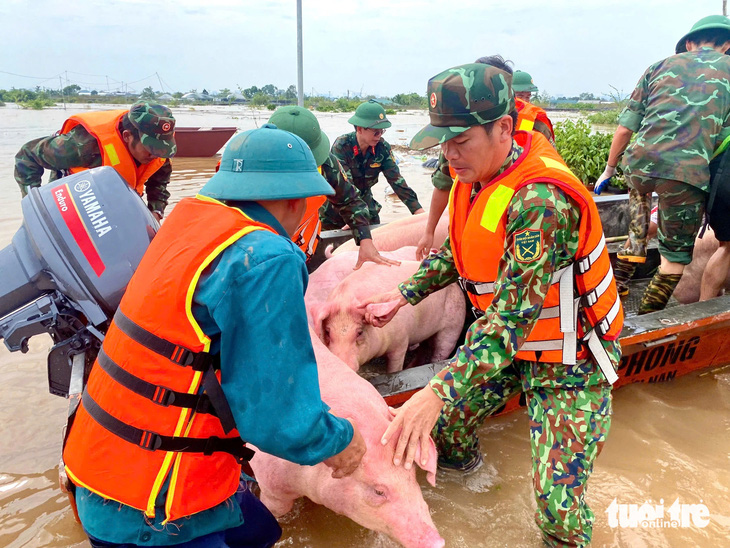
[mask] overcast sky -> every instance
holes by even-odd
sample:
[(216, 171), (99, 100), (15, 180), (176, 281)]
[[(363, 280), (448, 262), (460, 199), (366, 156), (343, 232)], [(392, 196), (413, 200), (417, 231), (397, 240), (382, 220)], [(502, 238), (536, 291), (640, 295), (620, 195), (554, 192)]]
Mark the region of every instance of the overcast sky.
[[(497, 53), (514, 62), (516, 68), (528, 71), (541, 90), (553, 95), (575, 95), (584, 91), (600, 94), (611, 91), (611, 85), (628, 94), (648, 65), (673, 53), (676, 42), (701, 17), (722, 12), (722, 0), (498, 0), (303, 0), (305, 93), (335, 94), (360, 93), (388, 96), (401, 92), (424, 92), (428, 78), (451, 66), (472, 61), (480, 56)], [(296, 0), (0, 0), (0, 88), (45, 86), (59, 88), (59, 74), (84, 88), (102, 90), (125, 83), (138, 92), (147, 85), (167, 91), (212, 90), (273, 84), (283, 89), (296, 82)]]

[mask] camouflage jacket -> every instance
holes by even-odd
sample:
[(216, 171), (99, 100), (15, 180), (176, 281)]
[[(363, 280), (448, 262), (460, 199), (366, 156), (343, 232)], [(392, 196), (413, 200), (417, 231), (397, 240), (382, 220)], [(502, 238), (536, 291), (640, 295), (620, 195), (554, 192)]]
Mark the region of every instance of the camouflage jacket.
[[(15, 168), (14, 175), (24, 197), (27, 193), (27, 188), (40, 186), (44, 169), (51, 170), (50, 180), (52, 181), (65, 175), (64, 171), (74, 167), (83, 167), (90, 168), (102, 166), (102, 157), (98, 142), (84, 127), (79, 125), (72, 129), (69, 133), (36, 139), (25, 144), (15, 156)], [(153, 174), (145, 184), (149, 210), (164, 213), (170, 195), (167, 188), (172, 170), (169, 158), (160, 169)]]
[[(499, 274), (495, 284), (495, 298), (485, 313), (468, 328), (464, 344), (457, 349), (456, 356), (429, 384), (444, 401), (451, 402), (463, 395), (473, 376), (482, 368), (505, 367), (513, 361), (519, 347), (529, 334), (541, 310), (543, 298), (550, 284), (553, 272), (571, 263), (574, 259), (579, 243), (579, 209), (562, 191), (552, 184), (535, 183), (528, 185), (514, 195), (507, 211), (505, 250), (499, 266)], [(399, 286), (400, 291), (411, 304), (416, 304), (431, 293), (456, 281), (459, 277), (448, 238), (438, 253), (429, 256), (414, 275)], [(592, 360), (580, 360), (573, 366), (560, 364), (538, 363), (533, 364), (528, 388), (547, 387), (586, 386), (606, 382), (599, 368)], [(543, 252), (530, 263), (517, 262), (514, 251), (514, 234), (525, 229), (542, 231)], [(602, 341), (616, 367), (620, 358), (620, 345), (616, 342)]]
[(361, 239), (371, 239), (368, 207), (361, 197), (358, 191), (348, 178), (345, 171), (336, 157), (330, 152), (328, 159), (321, 166), (322, 174), (335, 191), (335, 195), (329, 197), (326, 203), (333, 207), (354, 231), (355, 239), (358, 244)]
[(619, 119), (619, 124), (637, 133), (636, 138), (628, 147), (623, 159), (623, 169), (627, 174), (676, 180), (707, 190), (709, 181), (709, 161), (715, 149), (719, 144), (722, 131), (730, 122), (730, 57), (707, 47), (696, 51), (671, 56), (650, 66), (639, 81)]
[(352, 132), (337, 138), (332, 147), (332, 152), (341, 163), (349, 180), (352, 181), (369, 208), (371, 218), (376, 217), (382, 207), (373, 197), (371, 189), (378, 181), (381, 171), (397, 195), (411, 213), (422, 208), (416, 194), (407, 184), (401, 174), (392, 154), (390, 145), (382, 139), (375, 148), (364, 151), (359, 150), (356, 133)]

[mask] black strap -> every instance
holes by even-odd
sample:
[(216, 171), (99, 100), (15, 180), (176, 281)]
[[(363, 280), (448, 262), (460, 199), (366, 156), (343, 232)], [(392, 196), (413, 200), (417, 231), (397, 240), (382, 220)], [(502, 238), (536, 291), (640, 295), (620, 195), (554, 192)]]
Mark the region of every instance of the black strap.
[[(123, 314), (119, 307), (114, 315), (114, 322), (121, 331), (144, 347), (180, 365), (190, 366), (197, 371), (204, 371), (203, 386), (212, 409), (211, 411), (205, 411), (218, 417), (226, 434), (236, 428), (234, 417), (221, 386), (215, 374), (215, 370), (220, 368), (219, 356), (203, 352), (197, 353), (159, 337), (139, 326)], [(188, 401), (189, 395), (185, 394), (180, 400), (175, 396), (175, 401)], [(160, 386), (166, 391), (165, 397), (173, 391)], [(156, 402), (154, 392), (152, 396), (145, 396)], [(184, 407), (192, 407), (192, 405), (180, 405)], [(135, 389), (128, 386), (131, 390), (136, 391)], [(153, 388), (159, 388), (155, 384)]]
[(161, 406), (172, 406), (192, 409), (199, 413), (203, 413), (218, 416), (210, 398), (207, 394), (191, 394), (175, 391), (166, 387), (148, 382), (130, 373), (121, 367), (110, 358), (102, 348), (98, 355), (98, 362), (100, 366), (110, 377), (123, 386)]
[(93, 419), (108, 431), (130, 443), (149, 451), (163, 451), (201, 453), (207, 456), (217, 452), (224, 452), (232, 455), (239, 464), (252, 458), (254, 453), (250, 448), (246, 447), (241, 437), (221, 438), (215, 436), (207, 438), (199, 438), (164, 436), (148, 430), (140, 429), (125, 423), (114, 417), (99, 406), (89, 395), (86, 389), (83, 394), (81, 404)]
[(115, 325), (126, 335), (139, 344), (181, 366), (189, 366), (198, 371), (206, 371), (213, 362), (211, 355), (205, 352), (195, 352), (182, 346), (177, 345), (157, 336), (143, 328), (139, 326), (123, 314), (120, 308), (117, 308), (114, 318)]

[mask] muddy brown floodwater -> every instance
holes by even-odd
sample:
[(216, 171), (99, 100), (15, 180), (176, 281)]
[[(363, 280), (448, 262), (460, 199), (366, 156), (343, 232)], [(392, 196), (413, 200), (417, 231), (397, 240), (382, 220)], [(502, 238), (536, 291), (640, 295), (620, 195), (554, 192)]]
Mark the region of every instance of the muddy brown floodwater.
[[(615, 392), (613, 424), (603, 454), (598, 458), (586, 497), (596, 515), (593, 546), (644, 547), (730, 546), (730, 369), (726, 368), (661, 384), (628, 386)], [(56, 482), (66, 401), (48, 393), (45, 361), (51, 338), (40, 335), (32, 340), (28, 354), (10, 353), (2, 345), (0, 353), (0, 548), (88, 546)], [(527, 416), (522, 410), (487, 421), (479, 434), (486, 465), (470, 478), (442, 478), (434, 489), (419, 477), (435, 523), (449, 547), (541, 547), (533, 513)], [(68, 115), (85, 109), (84, 104), (68, 110), (24, 111), (10, 104), (0, 110), (0, 249), (8, 244), (21, 223), (20, 195), (13, 178), (13, 156), (25, 141), (56, 131)], [(281, 547), (393, 547), (393, 542), (311, 503), (302, 500), (284, 520)], [(709, 509), (709, 523), (703, 527), (688, 522), (677, 528), (610, 527), (607, 510), (613, 501), (624, 504), (703, 504)], [(238, 126), (242, 131), (265, 123), (270, 112), (239, 107), (174, 109), (179, 126)], [(172, 202), (196, 193), (214, 171), (215, 158), (181, 158), (173, 161)], [(423, 206), (428, 207), (430, 192), (429, 171), (421, 167), (421, 156), (402, 154), (400, 158), (404, 177), (417, 192)], [(426, 121), (425, 112), (392, 115), (393, 126), (384, 137), (393, 144), (405, 144)], [(346, 114), (317, 114), (331, 140), (350, 129)], [(403, 205), (384, 196), (386, 184), (381, 181), (375, 191), (376, 198), (384, 204), (383, 219), (387, 221), (409, 214)]]

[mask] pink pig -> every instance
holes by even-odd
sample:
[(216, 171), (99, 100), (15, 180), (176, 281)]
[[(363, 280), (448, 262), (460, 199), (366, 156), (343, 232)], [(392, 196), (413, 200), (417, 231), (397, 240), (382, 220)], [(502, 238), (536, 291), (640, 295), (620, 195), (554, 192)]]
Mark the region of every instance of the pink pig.
[[(312, 324), (315, 314), (321, 304), (325, 302), (333, 289), (347, 276), (353, 273), (358, 257), (358, 251), (354, 250), (333, 256), (324, 261), (315, 271), (310, 274), (305, 299), (310, 324)], [(396, 250), (381, 253), (384, 257), (395, 260), (414, 260), (416, 247), (411, 246)]]
[[(387, 251), (396, 250), (405, 246), (416, 246), (424, 233), (428, 217), (427, 213), (403, 218), (372, 230), (372, 237), (375, 247), (380, 251)], [(434, 239), (434, 246), (440, 247), (448, 235), (448, 210), (441, 217), (435, 230)], [(335, 255), (357, 249), (354, 240), (348, 240), (331, 253)], [(415, 253), (407, 259), (416, 260)]]
[(463, 294), (456, 283), (429, 296), (416, 306), (405, 306), (384, 328), (375, 328), (364, 321), (365, 309), (359, 305), (369, 297), (395, 287), (416, 271), (420, 263), (413, 261), (403, 261), (400, 266), (386, 266), (368, 263), (342, 280), (313, 315), (315, 331), (331, 351), (356, 371), (365, 363), (376, 357), (387, 356), (387, 372), (402, 371), (406, 353), (409, 347), (433, 337), (431, 361), (446, 359), (456, 344), (462, 329), (465, 316), (465, 302)]
[[(251, 465), (261, 488), (261, 500), (275, 516), (282, 516), (290, 511), (296, 499), (303, 496), (353, 520), (364, 527), (386, 534), (407, 548), (442, 548), (445, 543), (435, 527), (417, 481), (414, 467), (409, 470), (392, 464), (396, 435), (386, 447), (379, 442), (392, 418), (386, 403), (374, 387), (350, 369), (328, 350), (310, 330), (317, 361), (322, 399), (330, 406), (334, 414), (354, 421), (366, 442), (367, 450), (360, 467), (349, 477), (338, 479), (331, 478), (331, 470), (325, 465), (301, 466), (258, 451), (252, 460)], [(427, 471), (427, 481), (435, 486), (436, 450), (432, 442), (427, 461), (422, 468)], [(420, 454), (416, 462), (421, 463)]]

